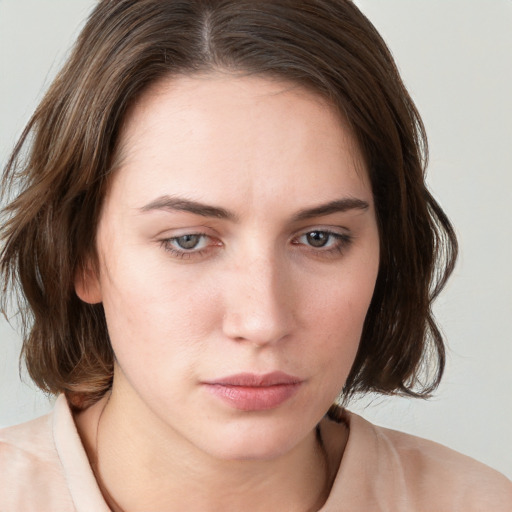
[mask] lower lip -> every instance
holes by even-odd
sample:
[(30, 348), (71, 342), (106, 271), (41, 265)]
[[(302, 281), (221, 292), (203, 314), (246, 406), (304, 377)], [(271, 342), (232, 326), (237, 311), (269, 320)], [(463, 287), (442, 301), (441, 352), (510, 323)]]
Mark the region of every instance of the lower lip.
[(250, 387), (248, 386), (235, 386), (216, 384), (205, 384), (208, 391), (235, 409), (246, 411), (262, 411), (277, 408), (293, 396), (299, 389), (301, 383), (292, 383), (269, 386)]

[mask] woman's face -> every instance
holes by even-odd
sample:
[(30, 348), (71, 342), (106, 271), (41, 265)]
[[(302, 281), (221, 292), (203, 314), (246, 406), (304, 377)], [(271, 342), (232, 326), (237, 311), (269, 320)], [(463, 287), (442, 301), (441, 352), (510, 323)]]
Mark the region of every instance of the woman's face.
[(134, 411), (140, 421), (155, 426), (209, 454), (223, 459), (272, 458), (291, 450), (309, 435), (339, 394), (355, 358), (367, 309), (371, 300), (379, 264), (379, 241), (371, 188), (363, 162), (346, 123), (321, 98), (290, 84), (252, 77), (215, 74), (202, 76), (172, 78), (157, 85), (144, 95), (127, 118), (121, 137), (118, 165), (104, 203), (97, 234), (98, 272), (76, 282), (78, 295), (87, 302), (103, 302), (116, 362), (113, 395), (122, 396), (128, 411)]

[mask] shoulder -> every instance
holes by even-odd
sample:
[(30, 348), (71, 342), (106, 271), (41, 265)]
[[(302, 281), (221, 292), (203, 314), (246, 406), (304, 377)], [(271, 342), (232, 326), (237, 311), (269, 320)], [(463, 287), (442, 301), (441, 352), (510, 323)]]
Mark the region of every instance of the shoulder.
[(450, 503), (450, 510), (508, 512), (512, 512), (512, 482), (499, 472), (469, 457), (435, 442), (385, 428), (373, 426), (377, 437), (395, 454), (402, 470), (403, 478), (411, 492), (411, 498), (417, 501), (437, 499), (440, 505)]
[(72, 511), (74, 508), (67, 489), (65, 477), (55, 445), (53, 437), (53, 413), (26, 423), (0, 430), (0, 476), (2, 483), (0, 487), (0, 510), (18, 511), (29, 512), (42, 509), (59, 511), (64, 510)]
[(344, 418), (349, 427), (349, 437), (340, 467), (346, 485), (353, 490), (340, 489), (347, 499), (360, 503), (362, 495), (370, 496), (372, 501), (364, 504), (368, 510), (386, 510), (416, 512), (512, 512), (512, 482), (500, 473), (477, 461), (437, 443), (408, 434), (377, 426), (352, 413), (346, 413)]

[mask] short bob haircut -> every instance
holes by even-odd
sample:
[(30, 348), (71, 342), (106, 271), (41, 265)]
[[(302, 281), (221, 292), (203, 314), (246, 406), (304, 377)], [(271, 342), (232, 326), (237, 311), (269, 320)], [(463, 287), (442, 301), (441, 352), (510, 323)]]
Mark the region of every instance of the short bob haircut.
[(372, 301), (365, 321), (359, 350), (342, 394), (345, 399), (355, 393), (370, 392), (426, 397), (439, 385), (446, 359), (443, 341), (430, 307), (453, 269), (457, 252), (456, 238), (450, 222), (426, 188), (424, 180), (428, 146), (422, 121), (402, 82), (388, 47), (370, 22), (350, 0), (103, 0), (95, 7), (68, 60), (27, 125), (5, 169), (3, 179), (4, 208), (1, 232), (0, 274), (3, 282), (2, 311), (19, 311), (24, 329), (23, 355), (31, 378), (47, 393), (65, 393), (74, 407), (86, 407), (101, 397), (112, 385), (114, 359), (102, 306), (83, 303), (75, 293), (74, 282), (89, 258), (96, 258), (95, 236), (102, 203), (113, 169), (119, 133), (128, 110), (152, 83), (174, 75), (192, 75), (216, 71), (247, 76), (261, 76), (296, 84), (324, 97), (340, 114), (354, 134), (365, 161), (375, 201), (381, 248), (380, 268)]

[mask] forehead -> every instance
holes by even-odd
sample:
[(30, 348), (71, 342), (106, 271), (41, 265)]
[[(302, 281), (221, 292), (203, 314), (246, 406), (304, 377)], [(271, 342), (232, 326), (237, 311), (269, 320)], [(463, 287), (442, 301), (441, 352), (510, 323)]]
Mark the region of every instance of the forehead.
[(171, 77), (153, 85), (136, 103), (126, 118), (120, 138), (115, 180), (135, 189), (139, 196), (146, 195), (148, 200), (157, 194), (178, 192), (186, 195), (217, 194), (219, 200), (229, 198), (230, 193), (237, 192), (246, 199), (257, 200), (260, 195), (268, 195), (274, 186), (276, 193), (287, 189), (287, 195), (306, 191), (322, 200), (330, 187), (350, 188), (349, 194), (357, 195), (368, 188), (367, 174), (353, 136), (342, 116), (322, 97), (294, 84), (262, 77), (242, 77), (224, 73), (212, 73), (204, 75)]

